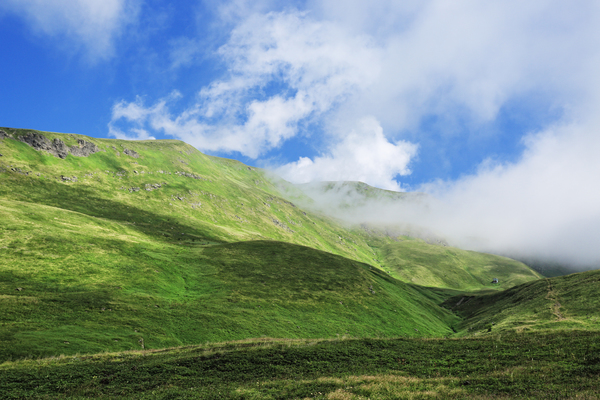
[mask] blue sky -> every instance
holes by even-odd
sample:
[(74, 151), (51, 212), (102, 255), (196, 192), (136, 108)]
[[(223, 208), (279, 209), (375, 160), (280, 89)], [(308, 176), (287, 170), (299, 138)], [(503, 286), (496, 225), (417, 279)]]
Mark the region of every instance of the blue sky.
[[(170, 2), (159, 0), (4, 0), (0, 6), (0, 47), (4, 56), (0, 65), (0, 126), (85, 134), (94, 137), (181, 139), (210, 154), (239, 159), (247, 164), (270, 168), (292, 182), (327, 180), (357, 180), (391, 190), (425, 190), (453, 205), (457, 221), (442, 221), (431, 229), (464, 237), (481, 236), (493, 227), (507, 250), (525, 236), (544, 237), (539, 253), (557, 246), (566, 231), (600, 239), (600, 233), (585, 221), (600, 217), (598, 114), (600, 99), (600, 5), (595, 1), (567, 2), (546, 0), (488, 2), (439, 0), (395, 1), (330, 0), (289, 2), (236, 0), (216, 2), (197, 0)], [(529, 226), (543, 226), (545, 231), (531, 233)], [(459, 224), (464, 228), (458, 233), (447, 227)]]

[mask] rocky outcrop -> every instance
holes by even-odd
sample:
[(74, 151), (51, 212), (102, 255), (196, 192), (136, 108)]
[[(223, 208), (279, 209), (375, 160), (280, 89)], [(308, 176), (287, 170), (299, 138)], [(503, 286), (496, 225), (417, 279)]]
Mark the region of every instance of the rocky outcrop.
[(86, 157), (90, 155), (100, 151), (100, 150), (94, 143), (88, 142), (84, 140), (78, 139), (78, 146), (71, 146), (69, 150), (73, 156), (82, 157)]
[(295, 233), (295, 231), (289, 228), (286, 224), (281, 222), (277, 219), (275, 218), (271, 218), (272, 222), (277, 226), (282, 228), (291, 233)]
[(0, 140), (2, 140), (2, 139), (10, 137), (11, 136), (4, 131), (5, 130), (0, 130)]
[(66, 157), (69, 153), (69, 149), (67, 145), (61, 140), (57, 138), (55, 138), (52, 142), (52, 149), (54, 149), (55, 153), (51, 153), (62, 159), (66, 158)]
[(163, 186), (159, 183), (155, 183), (157, 184), (145, 184), (145, 190), (147, 191), (151, 191), (156, 190), (162, 187)]
[(34, 132), (28, 132), (27, 134), (19, 136), (18, 140), (27, 144), (37, 150), (43, 150), (57, 157), (64, 159), (68, 154), (68, 147), (61, 140), (56, 138), (51, 143), (44, 135)]
[(79, 139), (78, 141), (78, 145), (69, 147), (60, 139), (56, 138), (51, 142), (42, 134), (35, 132), (28, 132), (27, 134), (19, 136), (18, 140), (27, 144), (39, 151), (42, 150), (46, 151), (51, 154), (62, 159), (66, 158), (69, 153), (78, 157), (86, 157), (101, 150), (95, 144)]
[(130, 156), (134, 158), (139, 158), (139, 154), (136, 152), (132, 150), (125, 148), (123, 151), (123, 153)]

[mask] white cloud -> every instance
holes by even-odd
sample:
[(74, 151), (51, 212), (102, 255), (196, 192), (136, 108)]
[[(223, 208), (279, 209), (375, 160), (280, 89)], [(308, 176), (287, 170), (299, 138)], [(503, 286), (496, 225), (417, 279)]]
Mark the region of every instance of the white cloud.
[[(172, 116), (170, 110), (171, 102), (162, 100), (149, 107), (135, 119), (114, 113), (110, 126), (115, 127), (118, 123), (127, 122), (136, 129), (147, 127), (181, 139), (205, 151), (236, 151), (253, 158), (281, 145), (284, 141), (300, 133), (300, 126), (323, 117), (359, 88), (369, 84), (377, 76), (379, 52), (363, 37), (348, 37), (343, 29), (330, 24), (313, 21), (300, 12), (253, 15), (234, 30), (228, 43), (219, 49), (219, 54), (229, 67), (229, 75), (200, 90), (197, 102), (178, 114)], [(269, 84), (279, 84), (283, 89), (270, 93)], [(138, 108), (143, 107), (138, 100), (131, 104)], [(126, 103), (121, 103), (115, 110), (128, 107)]]
[(399, 184), (394, 179), (398, 174), (405, 175), (410, 173), (408, 166), (411, 159), (416, 153), (418, 147), (413, 144), (402, 141), (395, 143), (390, 143), (384, 135), (381, 127), (374, 118), (366, 118), (359, 122), (358, 126), (332, 148), (329, 155), (313, 158), (302, 157), (297, 161), (277, 168), (276, 172), (286, 179), (294, 183), (304, 183), (318, 181), (353, 181), (368, 182), (372, 185), (385, 189), (401, 191)]
[(527, 149), (519, 163), (492, 166), (483, 169), (476, 175), (466, 177), (455, 182), (431, 184), (423, 188), (441, 200), (421, 222), (463, 247), (587, 265), (600, 263), (600, 251), (597, 245), (600, 241), (600, 188), (597, 183), (600, 179), (600, 121), (556, 126), (527, 139)]
[(121, 34), (125, 25), (131, 22), (136, 18), (138, 10), (138, 0), (4, 0), (0, 8), (17, 14), (25, 18), (36, 32), (54, 37), (63, 38), (77, 47), (83, 47), (91, 60), (105, 59), (113, 55), (114, 40)]

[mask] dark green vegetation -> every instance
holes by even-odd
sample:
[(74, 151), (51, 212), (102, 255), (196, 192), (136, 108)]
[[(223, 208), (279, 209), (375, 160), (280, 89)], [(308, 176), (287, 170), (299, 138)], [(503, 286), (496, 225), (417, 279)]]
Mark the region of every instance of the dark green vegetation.
[(199, 346), (155, 352), (135, 352), (13, 362), (0, 365), (0, 391), (4, 398), (50, 399), (77, 398), (169, 399), (180, 398), (227, 399), (392, 399), (432, 398), (449, 399), (531, 398), (535, 399), (600, 398), (600, 335), (595, 332), (570, 331), (551, 334), (537, 333), (496, 335), (473, 339), (363, 339), (323, 341), (281, 341), (273, 340), (237, 342)]
[[(577, 380), (548, 375), (553, 388), (572, 388), (564, 382), (580, 382), (583, 394), (595, 393), (587, 383), (599, 373), (555, 352), (564, 341), (594, 338), (595, 332), (565, 333), (564, 328), (597, 332), (599, 296), (597, 274), (589, 273), (545, 280), (523, 264), (502, 257), (459, 250), (370, 229), (346, 228), (327, 216), (303, 210), (294, 204), (311, 202), (287, 183), (235, 161), (206, 156), (180, 141), (130, 142), (44, 132), (45, 142), (32, 131), (1, 128), (0, 133), (0, 359), (0, 396), (20, 398), (47, 396), (202, 397), (220, 393), (233, 398), (303, 398), (331, 394), (334, 398), (411, 396), (422, 392), (448, 397), (493, 393), (491, 382), (512, 383), (497, 393), (543, 397), (549, 391), (527, 381), (540, 379), (553, 367)], [(546, 363), (536, 364), (524, 356), (509, 362), (509, 356), (544, 341), (555, 344), (540, 353)], [(493, 345), (503, 348), (497, 365), (479, 358)], [(296, 341), (263, 340), (219, 345), (213, 343), (253, 338), (283, 338)], [(519, 336), (523, 330), (554, 330), (558, 336), (542, 334)], [(413, 361), (399, 365), (390, 354), (410, 354)], [(88, 356), (93, 353), (135, 350), (140, 353)], [(597, 361), (581, 348), (572, 354)], [(483, 338), (450, 340), (432, 338), (474, 336)], [(153, 351), (168, 347), (196, 345), (166, 352)], [(53, 153), (35, 149), (18, 137)], [(477, 373), (475, 362), (486, 364)], [(471, 344), (478, 350), (464, 354)], [(367, 195), (379, 195), (367, 187)]]

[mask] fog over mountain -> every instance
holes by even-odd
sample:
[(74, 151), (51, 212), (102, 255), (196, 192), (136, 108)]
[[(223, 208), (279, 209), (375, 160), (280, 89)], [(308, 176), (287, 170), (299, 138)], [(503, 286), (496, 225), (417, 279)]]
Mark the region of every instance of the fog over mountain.
[(512, 163), (495, 164), (491, 162), (482, 165), (476, 174), (465, 176), (455, 181), (440, 181), (420, 186), (418, 192), (427, 194), (407, 193), (402, 199), (397, 196), (367, 196), (351, 187), (323, 192), (308, 185), (299, 186), (316, 201), (315, 207), (353, 224), (367, 223), (382, 226), (396, 226), (402, 231), (442, 238), (452, 245), (462, 248), (510, 255), (516, 257), (557, 262), (577, 268), (597, 268), (600, 264), (600, 187), (597, 183), (600, 169), (600, 142), (595, 124), (574, 124), (557, 126), (526, 138), (527, 149), (519, 161)]

